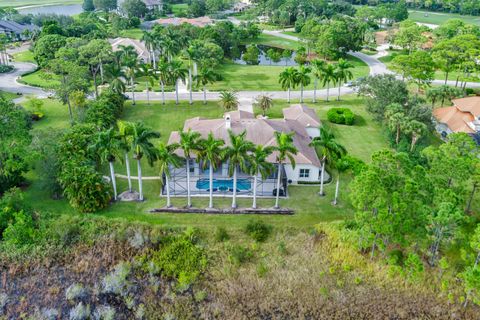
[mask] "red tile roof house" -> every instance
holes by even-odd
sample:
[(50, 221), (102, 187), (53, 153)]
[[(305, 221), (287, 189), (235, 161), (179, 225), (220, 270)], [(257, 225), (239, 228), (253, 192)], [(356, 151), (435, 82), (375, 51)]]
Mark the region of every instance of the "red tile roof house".
[(451, 133), (463, 132), (472, 135), (480, 133), (480, 97), (477, 96), (473, 97), (467, 97), (453, 100), (453, 106), (449, 107), (438, 108), (433, 111), (433, 114), (437, 122), (436, 130), (444, 137)]
[[(236, 135), (246, 130), (246, 138), (255, 144), (266, 146), (276, 146), (275, 132), (294, 132), (293, 142), (299, 152), (294, 156), (296, 164), (294, 169), (288, 160), (284, 166), (282, 189), (280, 193), (286, 196), (286, 188), (288, 184), (296, 184), (304, 182), (319, 183), (320, 179), (321, 164), (315, 150), (309, 144), (312, 138), (318, 135), (321, 124), (314, 110), (302, 105), (294, 105), (283, 110), (284, 119), (271, 119), (257, 118), (251, 113), (243, 111), (226, 112), (222, 119), (206, 119), (198, 117), (186, 120), (182, 130), (186, 131), (190, 129), (200, 133), (203, 138), (207, 137), (210, 132), (218, 139), (224, 140), (226, 145), (230, 144), (228, 131), (232, 130)], [(190, 184), (192, 195), (199, 196), (208, 196), (209, 178), (208, 169), (204, 170), (202, 165), (192, 159), (190, 167), (191, 175)], [(231, 195), (233, 190), (232, 179), (228, 174), (228, 162), (219, 165), (214, 174), (214, 196), (226, 196)], [(170, 194), (176, 196), (184, 196), (186, 192), (186, 166), (178, 169), (171, 168), (172, 174), (170, 181)], [(259, 177), (261, 181), (258, 185), (257, 196), (270, 197), (275, 196), (277, 172), (273, 172), (267, 179), (263, 180)], [(237, 190), (239, 196), (250, 197), (253, 193), (253, 179), (251, 175), (241, 172), (238, 177)], [(178, 143), (180, 139), (179, 131), (173, 131), (169, 138), (169, 143)], [(274, 152), (267, 160), (275, 164), (276, 155)], [(329, 180), (329, 176), (326, 172), (323, 180)], [(178, 155), (183, 157), (183, 151), (177, 150)]]

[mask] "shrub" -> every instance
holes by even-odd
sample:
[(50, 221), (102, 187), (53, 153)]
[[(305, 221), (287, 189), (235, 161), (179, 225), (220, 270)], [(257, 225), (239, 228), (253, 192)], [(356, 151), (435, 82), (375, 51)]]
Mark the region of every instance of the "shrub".
[(3, 233), (3, 240), (7, 243), (12, 245), (21, 246), (31, 244), (33, 243), (38, 233), (35, 227), (35, 224), (31, 215), (24, 212), (25, 211), (20, 211), (13, 214), (13, 219)]
[(81, 284), (77, 283), (74, 283), (68, 287), (65, 294), (67, 300), (72, 301), (76, 299), (81, 299), (85, 297), (86, 297), (87, 292), (86, 290)]
[(239, 245), (234, 245), (229, 248), (229, 254), (228, 259), (232, 264), (236, 265), (240, 265), (252, 259), (253, 257), (253, 252), (249, 249), (243, 246)]
[(353, 125), (355, 119), (355, 115), (354, 114), (350, 109), (346, 108), (331, 108), (327, 113), (327, 117), (329, 121), (333, 123), (340, 124)]
[(250, 221), (247, 225), (245, 231), (251, 238), (258, 242), (262, 242), (266, 240), (269, 236), (272, 230), (272, 226), (268, 225), (261, 221)]
[(76, 305), (73, 309), (70, 310), (69, 315), (69, 319), (72, 320), (86, 320), (90, 318), (90, 306), (88, 305), (84, 305), (81, 301), (80, 303)]
[(105, 276), (102, 282), (102, 291), (105, 293), (115, 294), (124, 297), (126, 297), (129, 291), (130, 287), (130, 283), (127, 278), (130, 274), (131, 270), (130, 264), (125, 262), (120, 262), (114, 269), (114, 270)]
[(228, 233), (225, 228), (221, 227), (217, 227), (215, 234), (215, 240), (218, 242), (222, 242), (226, 241), (230, 239), (230, 237)]
[(162, 248), (154, 253), (151, 260), (155, 267), (166, 276), (177, 279), (179, 281), (179, 285), (184, 286), (193, 283), (205, 269), (207, 264), (207, 258), (203, 248), (195, 244), (190, 240), (185, 237), (169, 238)]
[(0, 73), (6, 73), (11, 71), (15, 68), (11, 65), (6, 65), (0, 64)]
[(97, 307), (94, 313), (94, 319), (97, 320), (114, 320), (115, 318), (115, 309), (112, 307), (107, 305), (104, 305)]

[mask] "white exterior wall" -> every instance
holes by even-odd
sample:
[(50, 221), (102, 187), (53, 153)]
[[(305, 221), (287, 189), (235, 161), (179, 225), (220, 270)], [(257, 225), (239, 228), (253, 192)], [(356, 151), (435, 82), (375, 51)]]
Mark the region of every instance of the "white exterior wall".
[[(297, 164), (294, 169), (290, 164), (286, 164), (284, 165), (287, 178), (287, 180), (291, 180), (293, 184), (295, 184), (299, 181), (306, 182), (319, 182), (319, 176), (320, 168), (313, 165), (303, 164)], [(309, 177), (307, 178), (301, 178), (299, 177), (300, 173), (300, 169), (308, 169), (310, 170)]]
[(311, 127), (306, 127), (306, 130), (309, 136), (312, 138), (318, 137), (320, 134), (320, 130), (319, 128)]

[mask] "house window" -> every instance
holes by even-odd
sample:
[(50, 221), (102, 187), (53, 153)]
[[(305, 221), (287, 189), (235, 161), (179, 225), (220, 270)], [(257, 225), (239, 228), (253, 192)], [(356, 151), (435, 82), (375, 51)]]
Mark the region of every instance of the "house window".
[(190, 159), (189, 162), (189, 169), (190, 173), (194, 173), (195, 169), (195, 161), (194, 159)]
[(300, 169), (299, 178), (307, 178), (309, 177), (310, 169)]

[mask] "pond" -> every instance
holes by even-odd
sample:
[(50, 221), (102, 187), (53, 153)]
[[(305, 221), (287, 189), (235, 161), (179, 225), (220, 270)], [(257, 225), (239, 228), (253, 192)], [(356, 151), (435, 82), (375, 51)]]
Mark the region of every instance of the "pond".
[(67, 15), (69, 16), (79, 14), (83, 12), (82, 4), (72, 4), (70, 5), (50, 5), (36, 6), (24, 7), (17, 9), (19, 13), (24, 14), (31, 14), (35, 15), (38, 14), (48, 14)]
[[(259, 61), (258, 65), (262, 65), (269, 66), (267, 65), (276, 66), (295, 66), (298, 64), (294, 60), (296, 53), (291, 51), (291, 56), (288, 58), (282, 56), (285, 50), (280, 48), (263, 45), (256, 45), (260, 52), (259, 57)], [(240, 49), (241, 53), (240, 58), (232, 60), (237, 64), (247, 65), (247, 64), (242, 58), (246, 50), (247, 46), (241, 46)], [(267, 52), (270, 49), (276, 51), (280, 59), (277, 63), (273, 61), (268, 57)]]

